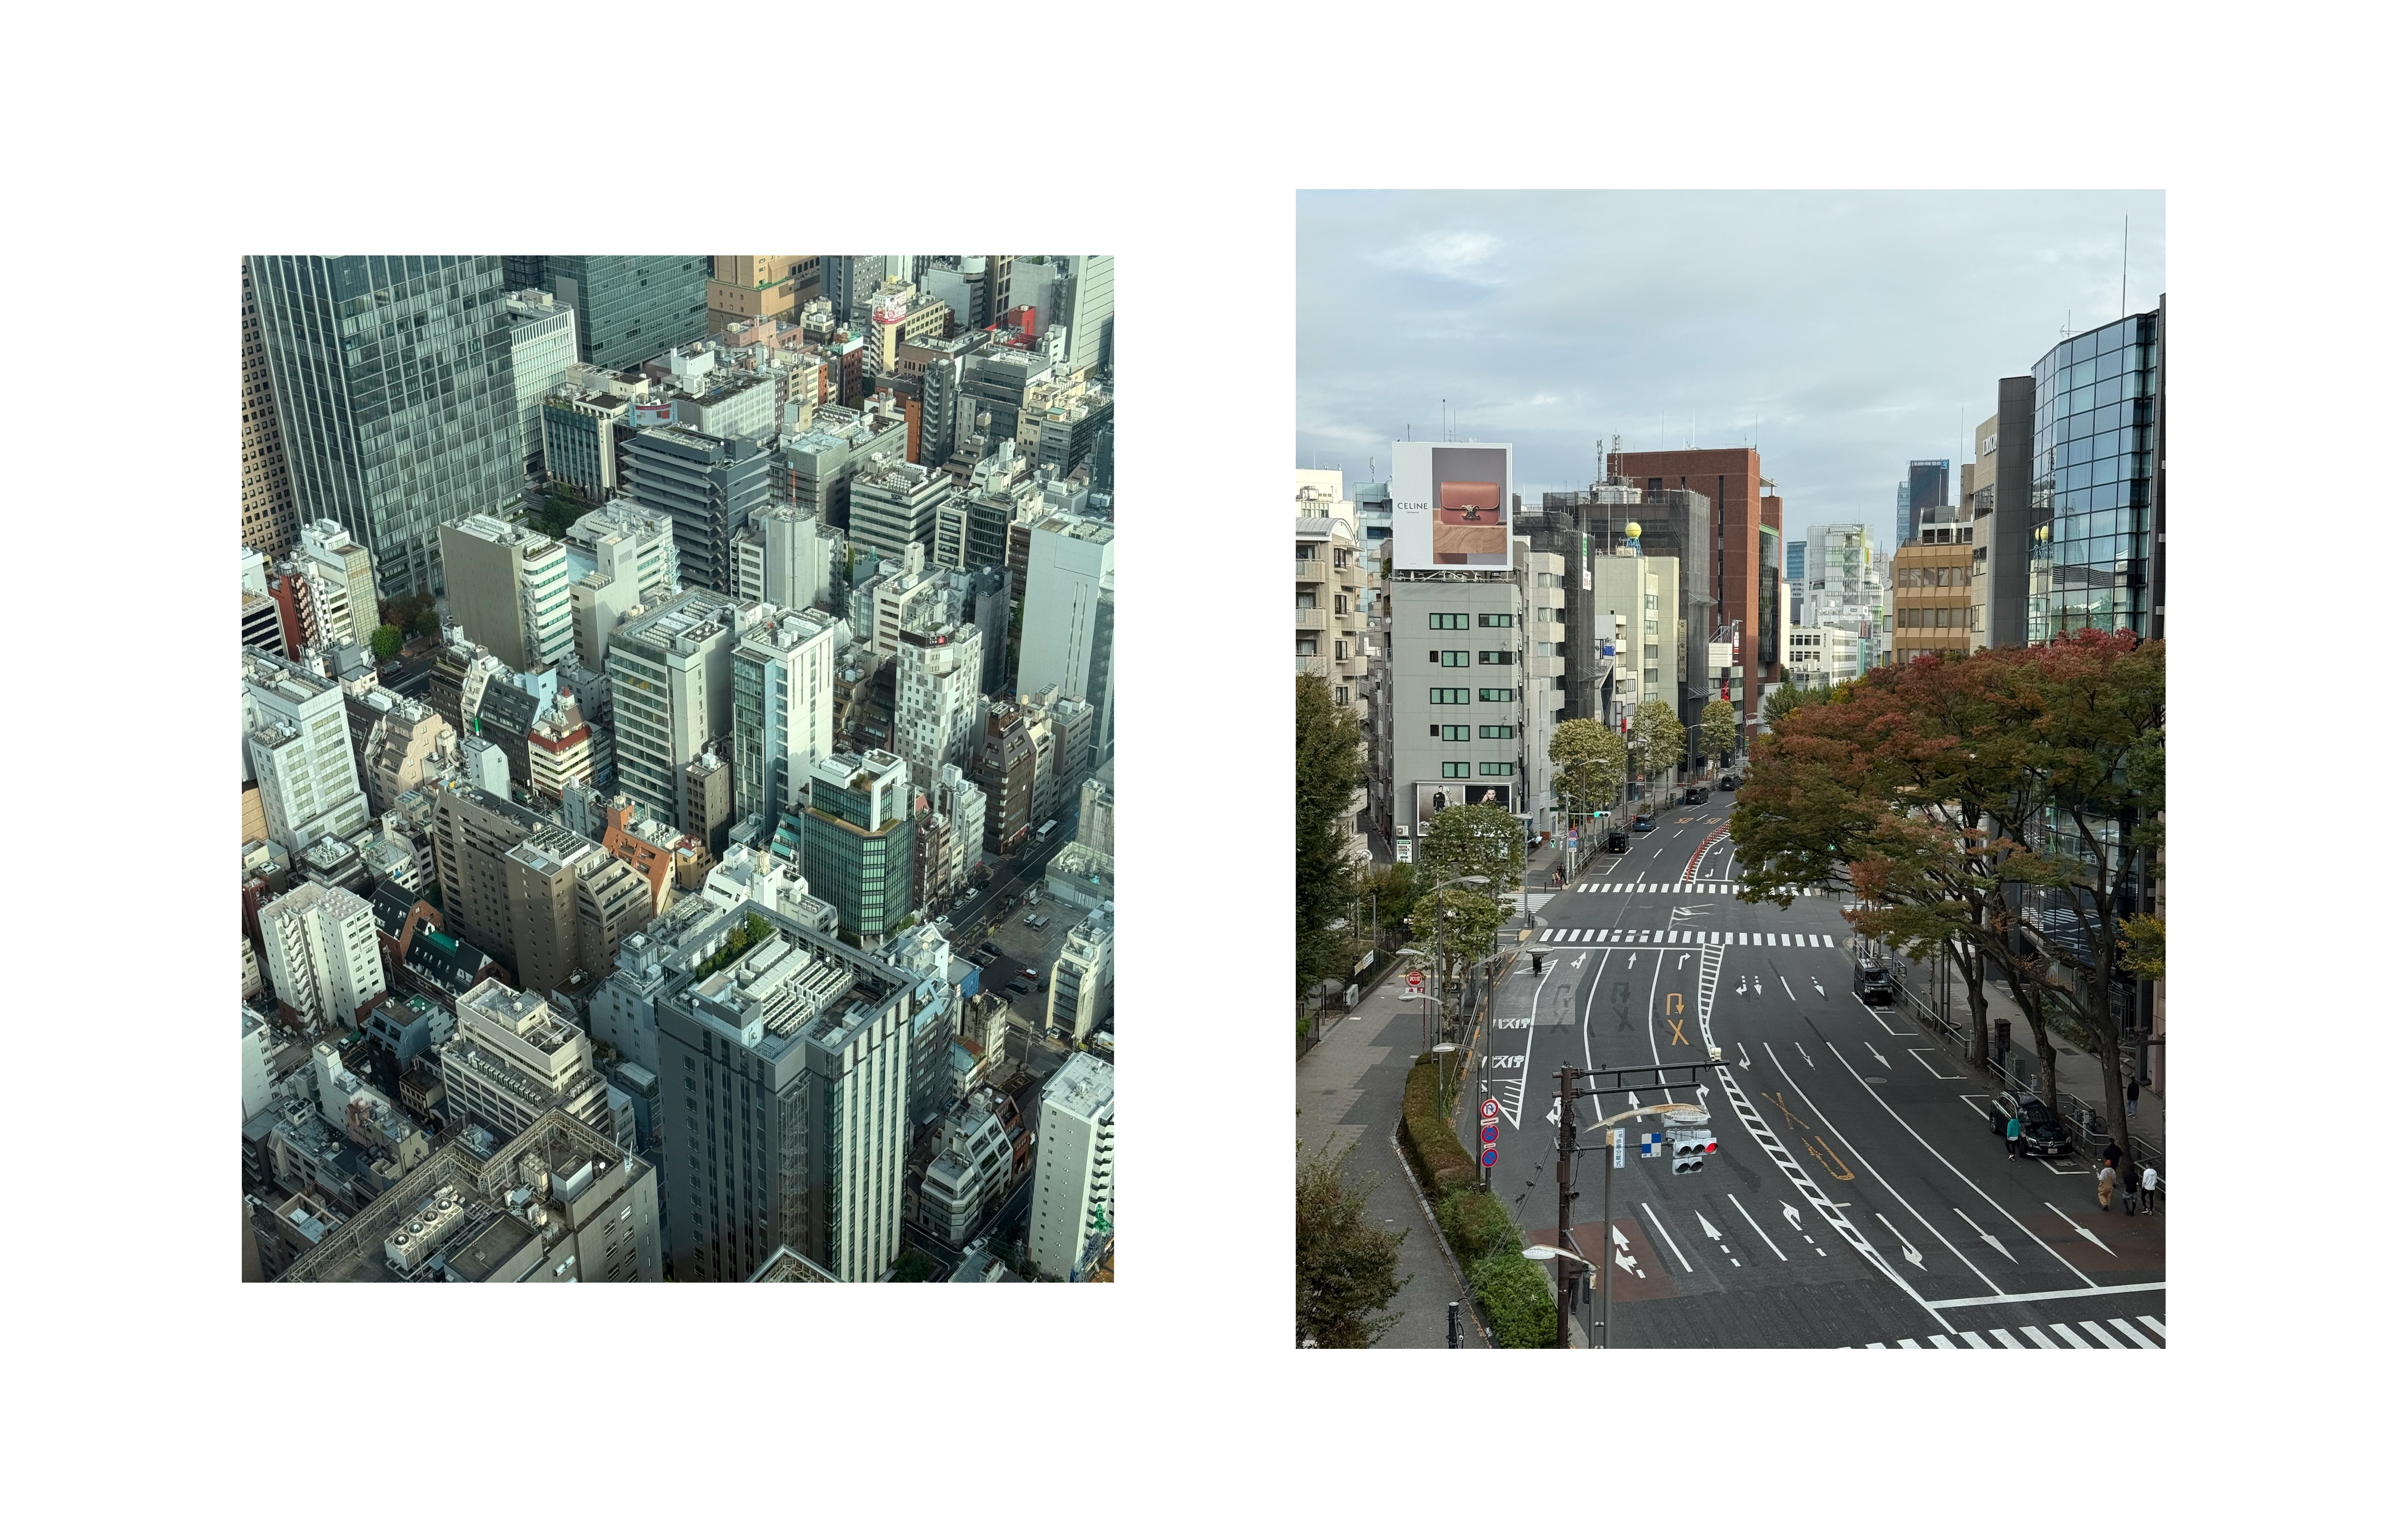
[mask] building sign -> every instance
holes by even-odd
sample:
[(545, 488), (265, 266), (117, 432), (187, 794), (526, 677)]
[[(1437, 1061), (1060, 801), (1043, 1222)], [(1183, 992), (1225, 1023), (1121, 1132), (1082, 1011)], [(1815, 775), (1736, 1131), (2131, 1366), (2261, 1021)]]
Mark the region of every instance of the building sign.
[(1511, 569), (1511, 447), (1504, 445), (1416, 442), (1396, 442), (1391, 478), (1393, 565), (1396, 570)]
[(1709, 670), (1727, 669), (1733, 665), (1733, 643), (1722, 641), (1709, 641)]

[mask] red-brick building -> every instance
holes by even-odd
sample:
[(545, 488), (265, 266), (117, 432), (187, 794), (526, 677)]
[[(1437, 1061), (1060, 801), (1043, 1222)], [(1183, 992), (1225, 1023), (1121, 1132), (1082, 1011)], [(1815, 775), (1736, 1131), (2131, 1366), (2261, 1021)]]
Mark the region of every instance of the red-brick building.
[[(1712, 503), (1714, 551), (1709, 586), (1715, 601), (1714, 625), (1737, 623), (1742, 638), (1734, 652), (1734, 679), (1744, 676), (1743, 741), (1755, 735), (1747, 724), (1759, 716), (1762, 694), (1779, 682), (1779, 587), (1784, 552), (1781, 506), (1753, 448), (1625, 452), (1609, 456), (1608, 472), (1627, 477), (1644, 490), (1690, 489), (1706, 496)], [(1738, 688), (1733, 689), (1733, 708), (1741, 706)]]

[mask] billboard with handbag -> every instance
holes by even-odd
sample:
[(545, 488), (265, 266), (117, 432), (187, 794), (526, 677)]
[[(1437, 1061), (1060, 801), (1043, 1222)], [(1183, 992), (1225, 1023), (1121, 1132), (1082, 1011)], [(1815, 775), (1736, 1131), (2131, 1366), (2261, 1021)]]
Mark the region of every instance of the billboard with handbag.
[(1395, 568), (1400, 569), (1511, 568), (1510, 445), (1401, 442), (1395, 444), (1391, 485)]

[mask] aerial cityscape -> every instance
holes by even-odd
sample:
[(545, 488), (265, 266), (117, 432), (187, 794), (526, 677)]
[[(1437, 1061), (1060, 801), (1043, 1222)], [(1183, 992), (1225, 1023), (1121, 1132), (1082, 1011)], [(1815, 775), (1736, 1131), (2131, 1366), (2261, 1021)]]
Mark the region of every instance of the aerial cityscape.
[(242, 1062), (245, 1282), (1109, 1282), (1114, 1277), (1113, 258), (1107, 255), (247, 256), (242, 259)]
[(1295, 487), (1297, 1335), (1297, 1347), (2162, 1349), (2166, 1344), (2164, 200), (2162, 194), (1299, 194)]

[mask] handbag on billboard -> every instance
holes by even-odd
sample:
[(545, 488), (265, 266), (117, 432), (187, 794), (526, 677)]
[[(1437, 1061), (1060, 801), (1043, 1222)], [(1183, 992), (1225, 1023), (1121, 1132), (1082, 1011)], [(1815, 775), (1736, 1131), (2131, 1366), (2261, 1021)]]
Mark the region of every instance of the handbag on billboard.
[(1496, 525), (1501, 510), (1498, 486), (1495, 482), (1443, 482), (1440, 486), (1440, 511), (1441, 524), (1459, 525)]

